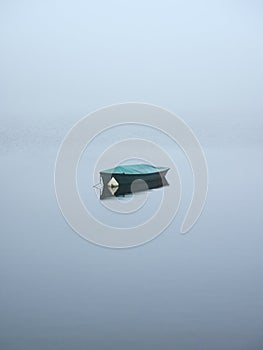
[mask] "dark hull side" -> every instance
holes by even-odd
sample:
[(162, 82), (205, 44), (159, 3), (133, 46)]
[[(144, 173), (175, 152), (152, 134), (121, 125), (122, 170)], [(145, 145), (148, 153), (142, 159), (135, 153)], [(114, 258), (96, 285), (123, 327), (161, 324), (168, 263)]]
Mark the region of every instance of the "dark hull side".
[[(160, 188), (165, 186), (169, 186), (169, 184), (164, 176), (162, 179), (156, 179), (155, 181), (151, 181), (147, 183), (146, 181), (135, 181), (135, 183), (122, 184), (119, 186), (113, 194), (108, 186), (103, 186), (103, 189), (100, 198), (101, 200), (110, 198), (123, 196), (138, 192), (143, 192), (148, 190)], [(140, 179), (135, 179), (138, 180), (142, 180)]]
[(160, 184), (160, 186), (163, 182), (167, 182), (166, 178), (165, 180), (165, 174), (166, 176), (168, 170), (164, 170), (164, 171), (152, 173), (150, 174), (113, 174), (115, 173), (110, 174), (104, 173), (100, 173), (103, 183), (104, 186), (107, 186), (108, 183), (113, 176), (121, 187), (121, 185), (131, 185), (134, 181), (138, 180), (142, 180), (148, 184), (149, 186), (155, 184)]

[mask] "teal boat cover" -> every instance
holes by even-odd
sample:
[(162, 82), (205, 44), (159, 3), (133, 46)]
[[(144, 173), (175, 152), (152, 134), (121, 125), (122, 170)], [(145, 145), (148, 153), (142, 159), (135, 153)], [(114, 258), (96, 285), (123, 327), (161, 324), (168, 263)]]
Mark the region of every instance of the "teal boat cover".
[(113, 174), (150, 174), (159, 172), (167, 170), (169, 170), (169, 168), (163, 167), (157, 167), (147, 164), (128, 164), (124, 165), (120, 165), (114, 168), (108, 169), (101, 171), (101, 173)]

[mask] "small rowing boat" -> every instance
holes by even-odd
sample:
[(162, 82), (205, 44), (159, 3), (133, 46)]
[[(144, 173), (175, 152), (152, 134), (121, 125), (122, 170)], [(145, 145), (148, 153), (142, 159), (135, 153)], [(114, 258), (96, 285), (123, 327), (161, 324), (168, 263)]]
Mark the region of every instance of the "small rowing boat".
[(104, 170), (99, 173), (101, 177), (104, 185), (112, 187), (117, 187), (120, 185), (124, 185), (130, 184), (134, 181), (139, 179), (143, 180), (147, 183), (155, 182), (157, 181), (161, 181), (165, 176), (170, 169), (166, 167), (157, 167), (147, 164), (128, 164), (126, 165), (120, 165), (113, 168)]
[(119, 165), (114, 168), (104, 170), (99, 172), (104, 186), (112, 190), (115, 189), (115, 193), (119, 187), (125, 188), (125, 191), (132, 192), (131, 187), (132, 183), (137, 180), (143, 180), (144, 184), (146, 182), (148, 189), (160, 187), (168, 184), (165, 176), (170, 169), (167, 167), (156, 167), (152, 165), (146, 164), (129, 164), (125, 165)]

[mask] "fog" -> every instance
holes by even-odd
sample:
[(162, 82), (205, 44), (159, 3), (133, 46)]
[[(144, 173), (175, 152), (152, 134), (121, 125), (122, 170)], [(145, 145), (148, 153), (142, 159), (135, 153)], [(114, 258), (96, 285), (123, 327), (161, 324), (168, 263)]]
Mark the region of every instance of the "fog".
[[(58, 1), (39, 2), (27, 1), (1, 3), (0, 19), (1, 121), (0, 148), (2, 164), (1, 168), (0, 301), (0, 349), (109, 349), (178, 349), (183, 350), (204, 349), (262, 349), (263, 302), (262, 211), (262, 91), (263, 83), (262, 4), (258, 1), (183, 1), (144, 2), (110, 1)], [(160, 136), (160, 143), (181, 167), (182, 185), (182, 204), (175, 220), (163, 234), (149, 243), (133, 249), (116, 250), (99, 247), (81, 238), (67, 225), (57, 205), (53, 181), (55, 160), (60, 143), (67, 132), (80, 118), (101, 107), (127, 101), (146, 102), (161, 106), (181, 116), (193, 130), (203, 146), (207, 158), (209, 174), (209, 192), (204, 212), (192, 230), (187, 235), (180, 235), (180, 225), (190, 199), (192, 184), (190, 169), (179, 150), (174, 150), (169, 140)], [(96, 160), (95, 149), (104, 145), (103, 139), (87, 148), (83, 162), (94, 151), (89, 169)], [(136, 127), (125, 131), (136, 137), (154, 136)], [(112, 132), (107, 141), (121, 139), (122, 135)], [(84, 198), (86, 188), (80, 185)]]

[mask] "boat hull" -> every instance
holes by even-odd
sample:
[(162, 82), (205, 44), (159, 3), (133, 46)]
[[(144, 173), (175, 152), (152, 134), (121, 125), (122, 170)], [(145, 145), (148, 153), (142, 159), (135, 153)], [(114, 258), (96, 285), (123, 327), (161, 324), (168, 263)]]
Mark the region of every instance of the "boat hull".
[(117, 187), (113, 188), (109, 186), (103, 186), (102, 193), (101, 191), (100, 199), (102, 200), (114, 197), (125, 197), (125, 195), (129, 195), (133, 193), (142, 192), (154, 189), (161, 188), (165, 186), (169, 186), (169, 184), (165, 177), (160, 178), (158, 179), (152, 180), (147, 182), (143, 180), (138, 178), (131, 183), (121, 184)]
[(165, 178), (166, 173), (167, 175), (168, 169), (165, 169), (165, 170), (158, 172), (147, 174), (124, 174), (114, 173), (110, 174), (101, 172), (100, 174), (103, 182), (104, 187), (105, 185), (106, 187), (113, 176), (114, 178), (120, 186), (123, 185), (131, 185), (134, 181), (139, 180), (143, 180), (147, 185), (151, 186), (155, 186), (159, 184), (162, 185), (162, 184), (168, 182)]

